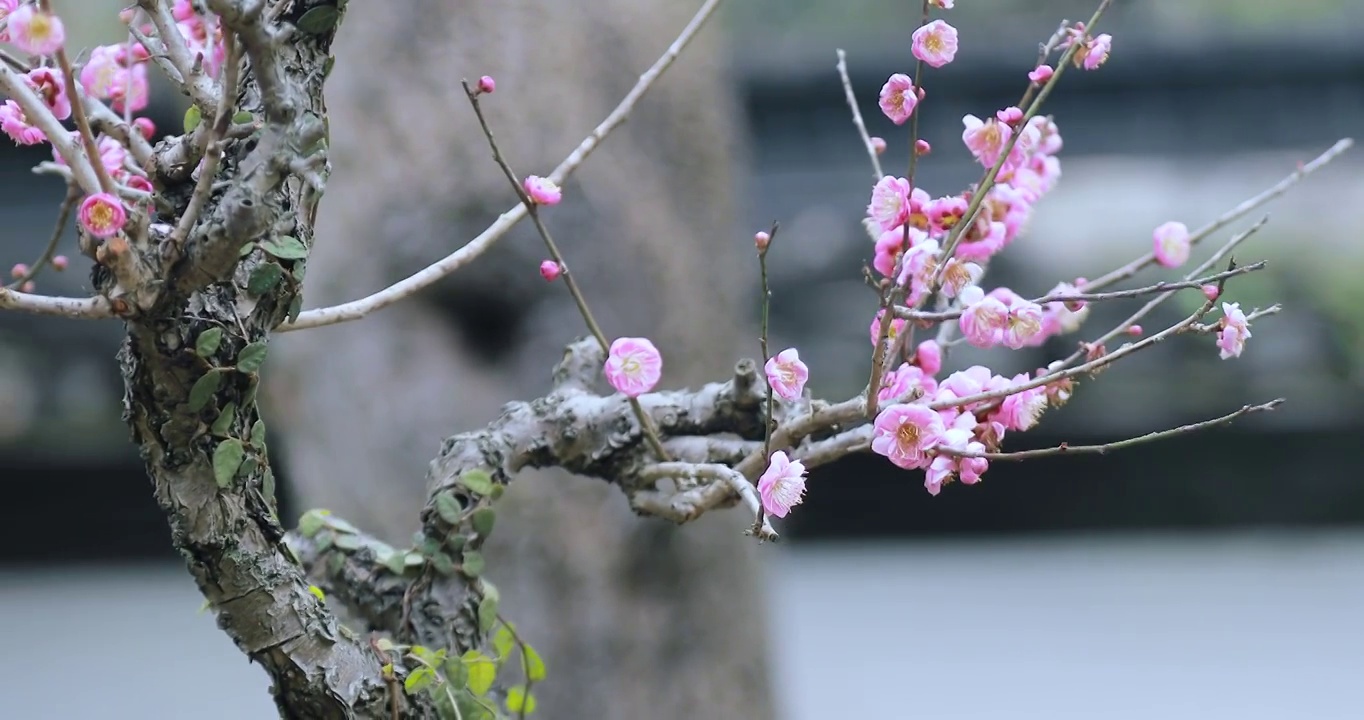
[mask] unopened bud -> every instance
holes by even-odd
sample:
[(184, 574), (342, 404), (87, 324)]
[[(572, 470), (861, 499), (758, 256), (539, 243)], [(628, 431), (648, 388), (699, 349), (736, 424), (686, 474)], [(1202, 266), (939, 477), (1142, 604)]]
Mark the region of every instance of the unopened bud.
[(1143, 332), (1142, 326), (1138, 324), (1134, 324), (1129, 326), (1126, 331), (1130, 336), (1137, 337), (1141, 336)]
[(30, 280), (24, 283), (20, 288), (22, 292), (28, 293), (32, 293), (36, 288), (35, 282)]
[(496, 82), (491, 76), (485, 75), (478, 80), (477, 87), (481, 93), (490, 94), (494, 92), (496, 88)]
[(51, 264), (55, 271), (64, 271), (69, 265), (69, 259), (64, 255), (58, 255), (52, 258)]
[(771, 239), (770, 233), (763, 231), (755, 233), (754, 237), (755, 245), (759, 252), (765, 252), (769, 246)]
[(1219, 297), (1220, 292), (1217, 286), (1213, 284), (1206, 284), (1201, 287), (1201, 290), (1205, 297), (1210, 301), (1214, 301)]
[(1028, 77), (1032, 83), (1040, 85), (1046, 83), (1054, 74), (1053, 67), (1043, 64), (1036, 67), (1033, 71), (1029, 72)]
[(23, 263), (16, 263), (11, 270), (11, 276), (16, 279), (20, 278), (26, 275), (29, 269), (27, 265)]
[(930, 143), (922, 139), (918, 139), (915, 143), (915, 151), (916, 155), (923, 156), (930, 154), (932, 149)]
[(540, 264), (539, 271), (543, 278), (548, 282), (552, 282), (559, 277), (563, 269), (560, 264), (552, 260), (545, 260)]
[(144, 117), (140, 117), (133, 120), (132, 124), (134, 129), (144, 138), (150, 140), (155, 132), (155, 124), (149, 119)]
[(879, 136), (877, 137), (870, 137), (870, 143), (872, 148), (877, 155), (881, 155), (886, 151), (887, 145), (885, 140)]
[(1001, 110), (996, 113), (996, 118), (1001, 122), (1013, 126), (1021, 122), (1024, 116), (1024, 112), (1019, 108), (1015, 106), (1011, 106)]

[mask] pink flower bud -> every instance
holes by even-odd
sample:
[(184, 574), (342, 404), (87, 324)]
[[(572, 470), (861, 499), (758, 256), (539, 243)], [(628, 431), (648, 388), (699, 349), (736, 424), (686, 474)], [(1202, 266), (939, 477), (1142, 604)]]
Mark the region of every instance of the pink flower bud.
[(770, 244), (771, 237), (769, 233), (764, 231), (756, 232), (754, 236), (755, 245), (759, 252), (765, 252)]
[(1014, 126), (1021, 122), (1024, 116), (1024, 112), (1019, 108), (1015, 106), (1011, 106), (1001, 110), (996, 113), (996, 117), (999, 121), (1009, 125)]
[(51, 264), (55, 271), (64, 271), (69, 265), (69, 259), (64, 255), (58, 255), (52, 258)]
[(30, 280), (26, 282), (21, 286), (20, 291), (27, 293), (32, 293), (36, 288), (35, 282)]
[(542, 277), (548, 282), (552, 282), (559, 277), (563, 270), (561, 265), (552, 260), (544, 260), (540, 265), (539, 270)]
[(871, 137), (870, 140), (871, 145), (874, 151), (877, 155), (881, 155), (886, 151), (887, 145), (885, 140), (879, 136), (877, 137)]
[(481, 93), (490, 94), (494, 92), (496, 88), (496, 81), (490, 76), (485, 75), (478, 80), (477, 87)]
[(1053, 67), (1043, 64), (1036, 67), (1033, 71), (1029, 72), (1028, 77), (1032, 83), (1040, 85), (1046, 83), (1054, 74)]
[(1126, 331), (1130, 336), (1137, 337), (1141, 336), (1143, 332), (1142, 326), (1138, 324), (1134, 324), (1129, 326)]
[(11, 276), (16, 279), (20, 278), (27, 274), (29, 269), (27, 265), (23, 263), (16, 263), (11, 270)]
[(523, 188), (534, 203), (541, 205), (555, 205), (561, 201), (562, 195), (560, 188), (552, 180), (532, 175), (525, 178), (523, 182)]
[(928, 141), (921, 139), (917, 139), (915, 145), (915, 151), (916, 155), (923, 156), (930, 154), (932, 149), (930, 144)]
[(148, 118), (144, 117), (140, 117), (133, 120), (132, 124), (134, 129), (144, 138), (150, 140), (155, 132), (155, 124)]
[(1205, 297), (1210, 301), (1214, 301), (1218, 298), (1220, 293), (1217, 286), (1214, 284), (1206, 284), (1201, 287), (1201, 290)]

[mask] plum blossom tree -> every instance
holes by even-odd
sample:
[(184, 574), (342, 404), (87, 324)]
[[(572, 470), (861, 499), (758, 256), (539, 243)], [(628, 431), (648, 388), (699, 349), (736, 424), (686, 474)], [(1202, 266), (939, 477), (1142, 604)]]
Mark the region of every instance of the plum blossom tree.
[[(1085, 23), (1065, 23), (1042, 45), (1017, 105), (963, 120), (962, 143), (984, 172), (973, 186), (937, 197), (914, 182), (917, 160), (930, 146), (916, 131), (928, 68), (953, 62), (959, 33), (935, 12), (953, 8), (948, 0), (926, 0), (912, 44), (913, 70), (888, 79), (878, 105), (894, 124), (907, 127), (908, 164), (903, 177), (881, 172), (887, 141), (868, 134), (839, 52), (844, 89), (874, 173), (865, 223), (873, 246), (865, 275), (875, 301), (866, 392), (834, 403), (806, 392), (820, 377), (793, 348), (769, 353), (767, 255), (780, 248), (777, 225), (753, 237), (762, 285), (760, 360), (739, 360), (731, 376), (693, 390), (659, 390), (665, 351), (646, 338), (610, 336), (596, 319), (551, 229), (553, 206), (574, 201), (561, 184), (626, 116), (721, 3), (709, 0), (619, 106), (559, 167), (542, 176), (513, 173), (482, 112), (498, 96), (491, 76), (462, 86), (517, 204), (457, 253), (390, 287), (343, 305), (303, 310), (300, 291), (329, 170), (323, 85), (345, 0), (143, 0), (122, 14), (129, 36), (72, 62), (61, 19), (49, 2), (0, 2), (4, 35), (22, 54), (0, 53), (0, 129), (18, 144), (50, 143), (54, 159), (37, 167), (69, 185), (61, 222), (77, 207), (78, 251), (91, 262), (94, 295), (75, 299), (34, 293), (40, 271), (69, 267), (54, 246), (32, 265), (16, 265), (0, 306), (14, 311), (123, 322), (127, 333), (119, 359), (126, 386), (125, 414), (177, 547), (226, 634), (270, 675), (280, 716), (292, 718), (489, 718), (533, 714), (546, 669), (539, 655), (502, 613), (481, 549), (496, 523), (498, 498), (521, 469), (555, 467), (612, 483), (636, 512), (681, 524), (737, 503), (751, 518), (755, 542), (779, 537), (774, 524), (821, 491), (807, 486), (806, 470), (867, 450), (914, 474), (931, 494), (984, 481), (991, 464), (1052, 454), (1105, 453), (1276, 408), (1282, 399), (1242, 406), (1219, 418), (1103, 445), (1007, 452), (1007, 438), (1030, 429), (1113, 362), (1182, 334), (1231, 360), (1244, 352), (1253, 321), (1279, 312), (1278, 305), (1246, 312), (1224, 299), (1236, 278), (1266, 266), (1231, 261), (1230, 256), (1265, 220), (1245, 227), (1183, 275), (1148, 286), (1111, 289), (1149, 267), (1184, 268), (1197, 246), (1349, 148), (1345, 139), (1279, 183), (1193, 231), (1175, 220), (1154, 229), (1150, 252), (1093, 279), (1063, 279), (1042, 298), (982, 286), (991, 260), (1023, 235), (1029, 216), (1061, 178), (1059, 125), (1039, 110), (1068, 69), (1098, 71), (1112, 52), (1112, 36), (1092, 33), (1109, 1)], [(288, 532), (277, 515), (274, 482), (256, 393), (270, 335), (363, 319), (469, 264), (527, 217), (547, 249), (540, 275), (568, 291), (590, 332), (553, 367), (554, 389), (544, 397), (510, 404), (483, 428), (446, 438), (430, 468), (421, 531), (410, 547), (394, 547), (328, 511), (311, 510)], [(1149, 297), (1130, 317), (1046, 368), (997, 370), (978, 365), (946, 372), (953, 346), (1023, 348), (1082, 330), (1090, 303)], [(135, 115), (148, 104), (148, 65), (155, 65), (191, 100), (182, 132), (152, 144), (150, 123)], [(1205, 302), (1175, 325), (1147, 334), (1138, 323), (1176, 293), (1196, 290)]]

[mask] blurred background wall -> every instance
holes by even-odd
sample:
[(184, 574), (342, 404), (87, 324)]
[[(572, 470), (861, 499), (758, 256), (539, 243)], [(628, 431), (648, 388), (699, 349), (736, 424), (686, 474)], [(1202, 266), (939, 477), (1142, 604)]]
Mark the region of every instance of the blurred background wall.
[[(917, 481), (872, 458), (855, 458), (817, 473), (779, 548), (766, 548), (774, 677), (783, 717), (1352, 718), (1363, 716), (1364, 491), (1353, 453), (1364, 426), (1364, 291), (1357, 275), (1364, 262), (1364, 157), (1357, 148), (1266, 208), (1272, 220), (1236, 257), (1271, 260), (1271, 269), (1233, 284), (1229, 299), (1250, 307), (1284, 302), (1285, 313), (1258, 323), (1242, 359), (1220, 362), (1210, 340), (1167, 343), (1109, 371), (1008, 448), (1105, 441), (1222, 414), (1245, 403), (1287, 396), (1283, 410), (1228, 428), (1102, 458), (1068, 458), (992, 468), (984, 484), (929, 498)], [(197, 700), (201, 718), (268, 717), (265, 680), (216, 629), (174, 554), (118, 415), (117, 327), (0, 315), (0, 467), (6, 490), (0, 512), (0, 685), (7, 700), (0, 717), (169, 718), (183, 697)], [(1172, 218), (1196, 227), (1270, 185), (1344, 135), (1364, 135), (1364, 8), (1348, 0), (1278, 3), (1155, 0), (1117, 3), (1101, 29), (1115, 35), (1113, 56), (1100, 72), (1068, 74), (1050, 105), (1065, 138), (1062, 183), (1038, 208), (1027, 234), (994, 264), (991, 282), (1039, 295), (1060, 279), (1101, 272), (1148, 249), (1151, 228)], [(888, 73), (912, 70), (907, 39), (918, 9), (898, 0), (749, 0), (724, 15), (753, 155), (741, 205), (753, 229), (781, 220), (780, 251), (774, 254), (774, 344), (800, 346), (819, 395), (846, 396), (864, 382), (873, 299), (858, 279), (871, 247), (859, 225), (870, 175), (834, 70), (834, 47), (845, 48), (871, 132), (888, 138), (887, 169), (895, 172), (907, 142), (875, 109), (875, 95)], [(955, 191), (979, 175), (958, 141), (963, 113), (984, 114), (1016, 101), (1036, 47), (1063, 18), (1087, 18), (1092, 2), (960, 2), (949, 17), (963, 34), (957, 62), (929, 75), (920, 132), (935, 145), (918, 174), (935, 196)], [(27, 172), (46, 153), (18, 149), (0, 144), (0, 205), (10, 262), (28, 262), (41, 251), (62, 189)], [(1028, 371), (1070, 351), (1059, 341), (1023, 355), (954, 354), (952, 363), (988, 362)], [(83, 269), (42, 276), (41, 290), (72, 295), (86, 287)], [(1084, 336), (1094, 336), (1132, 305), (1094, 315)], [(1188, 310), (1173, 301), (1144, 326), (1161, 328)], [(152, 114), (162, 128), (179, 125), (179, 110), (169, 105)], [(114, 38), (112, 27), (77, 39), (88, 46)]]

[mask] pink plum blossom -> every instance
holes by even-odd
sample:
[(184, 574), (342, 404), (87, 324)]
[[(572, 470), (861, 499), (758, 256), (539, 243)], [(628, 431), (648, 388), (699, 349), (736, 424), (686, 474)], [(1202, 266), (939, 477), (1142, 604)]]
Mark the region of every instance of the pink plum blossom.
[(976, 347), (985, 348), (993, 347), (1001, 342), (1004, 329), (1008, 325), (1010, 312), (1008, 307), (995, 296), (987, 296), (977, 285), (963, 289), (959, 296), (964, 309), (958, 321), (959, 326), (967, 342)]
[(933, 68), (940, 68), (952, 61), (958, 49), (958, 32), (953, 26), (942, 20), (935, 20), (918, 28), (912, 35), (912, 52), (915, 57)]
[(79, 207), (78, 216), (81, 226), (92, 235), (98, 238), (109, 238), (120, 232), (127, 220), (126, 211), (121, 201), (115, 196), (109, 193), (100, 192), (89, 195), (84, 199)]
[(759, 479), (757, 486), (762, 505), (767, 514), (779, 518), (784, 518), (790, 511), (792, 507), (802, 502), (806, 481), (805, 474), (806, 470), (802, 462), (797, 460), (790, 460), (784, 451), (779, 450), (772, 453), (768, 466)]
[[(951, 482), (954, 477), (964, 484), (977, 484), (988, 467), (988, 460), (984, 458), (969, 458), (956, 455), (940, 454), (933, 459), (925, 474), (925, 487), (931, 495), (938, 495), (943, 485)], [(941, 441), (942, 446), (959, 452), (974, 453), (985, 453), (984, 445), (974, 439), (970, 431), (955, 427), (945, 431)]]
[(1164, 267), (1174, 268), (1184, 264), (1189, 259), (1191, 248), (1191, 241), (1189, 231), (1183, 223), (1175, 221), (1171, 221), (1158, 226), (1153, 233), (1154, 256), (1157, 262)]
[(1086, 70), (1094, 70), (1100, 67), (1108, 58), (1111, 50), (1112, 38), (1110, 34), (1100, 34), (1087, 42), (1080, 48), (1075, 57), (1077, 66), (1082, 67)]
[(612, 387), (629, 397), (636, 397), (653, 389), (661, 377), (662, 361), (661, 354), (648, 338), (635, 338), (625, 337), (616, 339), (611, 345), (604, 369), (605, 374)]
[(931, 230), (936, 233), (947, 233), (963, 218), (969, 206), (967, 199), (960, 196), (949, 196), (933, 200), (928, 204), (926, 211)]
[(1006, 323), (1002, 333), (1001, 341), (1007, 348), (1018, 349), (1027, 345), (1031, 339), (1042, 331), (1043, 321), (1043, 310), (1038, 304), (1023, 300), (1010, 306)]
[(1013, 134), (1013, 129), (992, 117), (984, 121), (974, 115), (968, 114), (963, 117), (964, 130), (962, 137), (964, 143), (979, 163), (988, 168), (993, 167), (998, 161)]
[(44, 142), (48, 139), (42, 130), (31, 124), (20, 106), (14, 100), (6, 100), (0, 108), (0, 130), (20, 145), (32, 145)]
[(907, 222), (910, 211), (910, 197), (913, 190), (908, 180), (887, 175), (881, 178), (874, 187), (870, 203), (867, 209), (867, 214), (882, 231), (892, 230), (901, 226)]
[[(20, 0), (0, 0), (0, 23), (2, 23), (18, 8)], [(7, 27), (0, 29), (0, 42), (10, 42), (11, 39)]]
[(8, 14), (8, 33), (12, 43), (26, 54), (44, 56), (53, 54), (62, 48), (65, 40), (65, 32), (62, 20), (55, 15), (44, 11), (33, 5), (26, 4), (19, 7)]
[(881, 387), (878, 393), (878, 400), (882, 402), (904, 401), (912, 391), (921, 390), (923, 395), (928, 395), (934, 393), (937, 387), (936, 381), (919, 367), (908, 363), (902, 363), (897, 369), (884, 374)]
[[(1008, 430), (1017, 431), (1025, 431), (1035, 426), (1048, 405), (1045, 387), (1041, 386), (1011, 394), (1003, 400), (998, 410), (991, 415), (991, 419), (1000, 423)], [(1024, 373), (1014, 377), (1011, 382), (1014, 386), (1027, 383), (1031, 378)]]
[(548, 178), (532, 175), (526, 177), (523, 183), (523, 189), (533, 202), (540, 205), (556, 205), (562, 200), (562, 193), (558, 185)]
[(64, 78), (57, 70), (47, 67), (40, 67), (32, 70), (25, 76), (25, 81), (40, 97), (58, 120), (64, 120), (70, 117), (72, 110), (69, 97), (66, 91)]
[(873, 427), (872, 450), (888, 458), (893, 464), (904, 469), (924, 468), (930, 461), (929, 450), (936, 446), (944, 429), (941, 416), (936, 412), (921, 404), (896, 404), (885, 408), (878, 414)]
[(800, 398), (808, 378), (808, 367), (799, 358), (797, 348), (788, 348), (768, 360), (764, 368), (769, 385), (777, 396), (789, 402)]
[(890, 76), (886, 83), (882, 87), (879, 98), (879, 105), (884, 114), (897, 125), (903, 125), (909, 118), (913, 112), (919, 100), (919, 93), (907, 75), (897, 73)]
[(1249, 330), (1248, 319), (1240, 308), (1238, 303), (1223, 303), (1222, 308), (1224, 316), (1220, 322), (1221, 328), (1218, 334), (1217, 345), (1220, 350), (1220, 358), (1224, 360), (1241, 355), (1246, 340), (1252, 336)]

